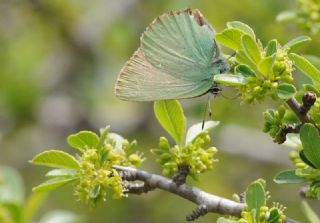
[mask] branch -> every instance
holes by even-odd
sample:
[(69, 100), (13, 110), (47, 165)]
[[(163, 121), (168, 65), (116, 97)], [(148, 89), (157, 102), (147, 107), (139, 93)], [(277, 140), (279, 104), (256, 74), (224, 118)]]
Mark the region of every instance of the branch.
[[(129, 167), (114, 165), (113, 168), (123, 173), (124, 180), (130, 181), (134, 181), (138, 180), (143, 182), (148, 185), (152, 188), (156, 188), (164, 190), (177, 195), (186, 199), (198, 205), (198, 209), (200, 209), (195, 211), (198, 212), (202, 215), (207, 212), (216, 213), (223, 215), (229, 215), (239, 217), (241, 216), (241, 213), (246, 206), (246, 203), (240, 203), (224, 198), (208, 193), (196, 187), (194, 187), (184, 184), (179, 186), (169, 178), (164, 177), (160, 175), (152, 174), (148, 172)], [(299, 222), (287, 218), (284, 223), (297, 223)]]
[(302, 123), (313, 123), (313, 121), (307, 114), (310, 109), (314, 104), (316, 100), (316, 96), (314, 93), (308, 92), (306, 93), (305, 93), (302, 99), (303, 103), (301, 106), (294, 97), (293, 97), (286, 101), (286, 102), (289, 106), (295, 113), (298, 116)]

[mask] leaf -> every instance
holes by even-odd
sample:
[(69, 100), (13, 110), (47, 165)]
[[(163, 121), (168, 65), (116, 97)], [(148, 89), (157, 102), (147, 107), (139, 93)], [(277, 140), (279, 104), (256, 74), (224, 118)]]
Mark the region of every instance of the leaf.
[(73, 182), (79, 179), (77, 178), (53, 178), (33, 188), (32, 190), (36, 192), (41, 192), (50, 191), (60, 187), (68, 183), (69, 183)]
[(319, 70), (320, 70), (320, 57), (312, 55), (303, 55), (309, 62)]
[(61, 168), (78, 169), (79, 167), (78, 161), (71, 155), (67, 153), (60, 150), (48, 150), (36, 155), (30, 162), (37, 165), (41, 165), (50, 167)]
[(244, 64), (242, 64), (238, 65), (235, 69), (236, 73), (240, 73), (245, 76), (247, 77), (250, 76), (255, 77), (256, 75), (254, 71), (248, 66)]
[(302, 204), (302, 211), (308, 219), (310, 222), (311, 223), (320, 223), (320, 220), (316, 213), (315, 213), (309, 205), (305, 200), (303, 200), (301, 206)]
[(320, 70), (319, 70), (314, 66), (305, 58), (299, 55), (292, 53), (290, 53), (289, 56), (290, 59), (294, 61), (295, 66), (301, 71), (311, 78), (314, 81), (319, 84), (320, 82)]
[(104, 144), (110, 129), (110, 126), (109, 125), (104, 128), (101, 128), (99, 132), (100, 132), (100, 136), (99, 141), (96, 147), (98, 152), (99, 151), (102, 149), (102, 148)]
[(241, 38), (245, 33), (238, 29), (230, 28), (224, 30), (220, 33), (217, 33), (214, 38), (217, 41), (221, 44), (225, 46), (234, 50), (238, 50), (241, 49)]
[(309, 166), (315, 169), (316, 169), (316, 166), (310, 161), (309, 161), (305, 155), (304, 151), (302, 149), (299, 153), (299, 156), (302, 161)]
[(320, 98), (320, 91), (316, 88), (317, 87), (311, 84), (304, 84), (303, 86), (305, 90), (306, 91), (310, 91), (316, 94), (318, 98), (319, 96)]
[(255, 39), (255, 34), (252, 28), (246, 24), (239, 21), (231, 21), (233, 22), (228, 22), (227, 25), (228, 28), (233, 28), (238, 29), (249, 35), (253, 38)]
[(67, 178), (74, 177), (76, 175), (77, 171), (73, 169), (54, 169), (50, 171), (46, 174), (46, 177), (54, 178), (61, 177)]
[(261, 59), (261, 53), (259, 47), (257, 43), (251, 36), (247, 35), (243, 35), (241, 39), (241, 44), (243, 49), (249, 58), (251, 58), (255, 63), (259, 63)]
[(48, 192), (38, 192), (34, 193), (31, 193), (31, 194), (28, 198), (24, 206), (24, 222), (33, 222), (30, 220), (32, 220), (37, 211), (43, 203), (46, 198), (48, 194)]
[(217, 221), (217, 223), (238, 223), (238, 221), (236, 220), (227, 219), (223, 217), (219, 217)]
[(71, 212), (60, 210), (54, 210), (56, 211), (51, 211), (43, 216), (39, 222), (40, 223), (80, 223), (85, 222), (83, 218), (77, 214), (75, 214)]
[(290, 52), (296, 49), (306, 43), (311, 41), (312, 39), (310, 37), (306, 36), (300, 36), (298, 37), (297, 37), (291, 40), (287, 43), (284, 45), (284, 49), (285, 48), (287, 52)]
[(295, 148), (296, 149), (300, 144), (301, 146), (301, 142), (298, 134), (294, 133), (288, 133), (286, 136), (286, 140), (283, 145), (293, 148)]
[(309, 161), (318, 169), (320, 169), (320, 138), (319, 133), (316, 127), (312, 124), (307, 123), (303, 125), (300, 129), (300, 138), (302, 143), (304, 154)]
[(236, 55), (236, 59), (239, 63), (248, 65), (251, 69), (256, 69), (256, 65), (253, 60), (248, 57), (246, 53), (242, 50), (239, 50)]
[(116, 145), (114, 146), (117, 148), (122, 148), (122, 145), (124, 141), (124, 139), (121, 135), (114, 133), (109, 133), (108, 136), (108, 138), (110, 138), (114, 140)]
[(218, 75), (214, 75), (214, 81), (218, 83), (225, 84), (223, 85), (236, 86), (241, 86), (247, 84), (247, 80), (246, 79), (243, 75), (239, 74), (216, 74)]
[(4, 166), (0, 166), (0, 204), (14, 204), (18, 206), (22, 205), (24, 201), (24, 195), (25, 193), (23, 181), (21, 177), (17, 171), (12, 168)]
[(289, 11), (284, 11), (277, 15), (276, 20), (276, 21), (281, 22), (291, 21), (292, 20), (296, 18), (296, 12), (291, 10), (287, 10)]
[(265, 50), (266, 54), (267, 57), (272, 55), (277, 52), (278, 47), (278, 43), (276, 39), (272, 39), (274, 40), (270, 40), (267, 45)]
[(72, 147), (81, 151), (84, 151), (88, 149), (95, 149), (97, 146), (99, 142), (99, 138), (97, 134), (93, 132), (89, 131), (81, 131), (79, 132), (71, 135), (67, 138), (68, 144)]
[(209, 131), (208, 132), (215, 128), (215, 127), (219, 125), (220, 122), (218, 121), (207, 121), (204, 123), (204, 127), (202, 130), (202, 123), (198, 123), (194, 125), (191, 126), (188, 130), (186, 136), (186, 144), (193, 141), (198, 135), (205, 131)]
[(288, 99), (292, 97), (296, 94), (296, 90), (295, 86), (290, 84), (284, 83), (280, 84), (279, 84), (277, 88), (277, 95), (280, 99), (284, 99), (284, 100)]
[(161, 125), (173, 138), (176, 142), (177, 144), (181, 144), (182, 143), (185, 136), (185, 130), (186, 126), (184, 113), (182, 108), (180, 104), (177, 100), (165, 100), (161, 101), (158, 101), (154, 102), (154, 110), (156, 117)]
[(295, 169), (288, 169), (290, 170), (285, 170), (278, 173), (274, 179), (273, 179), (275, 183), (280, 184), (285, 184), (290, 183), (288, 184), (302, 183), (308, 181), (305, 178), (298, 176), (295, 174)]
[(260, 208), (265, 205), (266, 202), (265, 197), (265, 192), (264, 188), (260, 182), (256, 181), (255, 181), (247, 188), (246, 193), (246, 203), (249, 211), (250, 210), (256, 210), (256, 214), (255, 217), (258, 222), (260, 212)]
[(268, 221), (266, 222), (271, 223), (278, 223), (280, 219), (280, 215), (281, 216), (278, 209), (274, 208), (272, 210), (271, 208), (270, 214), (268, 218)]
[(263, 77), (267, 77), (271, 70), (274, 62), (275, 56), (276, 55), (271, 55), (273, 56), (269, 56), (264, 58), (260, 61), (258, 65), (258, 70), (265, 76)]

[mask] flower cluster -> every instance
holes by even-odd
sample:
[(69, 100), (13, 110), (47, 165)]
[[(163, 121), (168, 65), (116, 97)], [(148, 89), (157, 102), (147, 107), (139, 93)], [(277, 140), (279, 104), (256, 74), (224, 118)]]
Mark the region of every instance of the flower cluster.
[[(272, 61), (270, 62), (269, 67), (267, 72), (264, 72), (261, 67), (260, 70), (258, 66), (262, 64), (258, 64), (253, 68), (257, 68), (255, 69), (250, 68), (256, 75), (246, 76), (247, 84), (239, 87), (239, 91), (243, 101), (247, 103), (253, 103), (261, 101), (270, 96), (274, 99), (278, 99), (278, 90), (279, 84), (284, 83), (292, 83), (293, 79), (292, 75), (293, 67), (293, 63), (289, 58), (287, 53), (282, 47), (278, 45), (276, 51), (273, 55)], [(271, 57), (267, 55), (268, 46), (261, 52), (263, 59), (261, 60), (266, 60)]]
[(125, 188), (123, 187), (122, 180), (118, 172), (111, 167), (114, 165), (118, 165), (138, 167), (141, 163), (143, 161), (142, 154), (136, 153), (131, 153), (132, 149), (137, 145), (136, 141), (129, 142), (128, 140), (123, 139), (120, 143), (116, 141), (114, 133), (111, 133), (106, 136), (104, 143), (100, 149), (94, 148), (85, 150), (79, 158), (79, 163), (80, 167), (78, 172), (79, 182), (75, 188), (75, 192), (79, 199), (84, 201), (91, 206), (95, 206), (96, 203), (100, 201), (106, 201), (108, 194), (108, 190), (112, 191), (112, 198), (121, 198), (124, 194)]
[(76, 157), (60, 150), (50, 150), (42, 152), (33, 158), (31, 162), (35, 164), (58, 168), (48, 172), (46, 176), (51, 179), (33, 188), (34, 191), (46, 191), (55, 189), (68, 183), (73, 183), (75, 194), (78, 198), (93, 207), (100, 201), (106, 201), (108, 197), (117, 198), (124, 196), (125, 190), (121, 176), (112, 166), (117, 165), (137, 167), (141, 164), (144, 159), (141, 153), (133, 151), (137, 145), (136, 141), (130, 142), (117, 134), (109, 132), (109, 126), (100, 131), (100, 136), (93, 132), (89, 131), (83, 131), (70, 135), (67, 140), (69, 145), (80, 152)]
[(168, 176), (175, 174), (178, 170), (178, 166), (187, 165), (189, 168), (189, 175), (195, 178), (197, 174), (205, 172), (213, 168), (213, 163), (217, 161), (214, 157), (218, 150), (214, 147), (210, 147), (206, 148), (210, 143), (211, 139), (208, 133), (204, 131), (199, 134), (196, 138), (187, 144), (183, 146), (175, 145), (171, 146), (168, 141), (165, 137), (161, 137), (159, 143), (159, 147), (156, 149), (152, 149), (152, 153), (156, 154), (158, 157), (157, 162), (162, 166), (163, 170), (163, 175)]
[(318, 33), (320, 30), (320, 2), (317, 0), (298, 0), (297, 2), (296, 21), (299, 26), (309, 31), (314, 34)]
[(265, 121), (263, 131), (270, 134), (270, 135), (274, 140), (276, 142), (283, 142), (283, 138), (285, 138), (285, 135), (283, 135), (283, 131), (285, 126), (284, 121), (286, 110), (283, 106), (280, 106), (278, 110), (276, 110), (270, 109), (264, 112), (263, 114)]

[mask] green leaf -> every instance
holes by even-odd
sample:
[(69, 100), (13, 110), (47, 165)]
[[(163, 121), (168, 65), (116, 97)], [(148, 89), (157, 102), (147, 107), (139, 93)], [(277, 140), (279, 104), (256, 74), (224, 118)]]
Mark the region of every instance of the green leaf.
[(292, 53), (290, 53), (289, 56), (290, 59), (294, 61), (295, 66), (301, 71), (311, 78), (314, 81), (319, 84), (320, 82), (320, 70), (319, 70), (314, 66), (305, 58), (299, 55)]
[(305, 90), (306, 91), (310, 91), (316, 94), (318, 98), (319, 96), (320, 98), (320, 93), (319, 89), (317, 89), (314, 85), (310, 84), (304, 84), (303, 86)]
[(296, 12), (291, 10), (290, 11), (288, 10), (289, 11), (284, 11), (277, 15), (276, 20), (279, 22), (284, 22), (294, 20), (296, 17)]
[(260, 210), (261, 207), (265, 205), (266, 202), (265, 197), (265, 191), (263, 186), (260, 182), (256, 181), (255, 181), (247, 188), (246, 193), (246, 203), (249, 211), (250, 210), (256, 210), (256, 214), (255, 217), (257, 221), (259, 220)]
[(269, 56), (262, 59), (258, 64), (258, 70), (265, 76), (263, 77), (267, 77), (269, 75), (273, 65), (275, 57), (275, 55), (271, 55), (273, 56)]
[(269, 41), (267, 45), (265, 50), (266, 54), (267, 57), (272, 55), (276, 53), (278, 48), (278, 43), (276, 39), (272, 39), (274, 40)]
[(296, 175), (295, 173), (295, 169), (288, 169), (290, 170), (285, 170), (278, 173), (274, 179), (273, 179), (275, 183), (280, 184), (285, 184), (289, 183), (290, 184), (301, 183), (306, 182), (306, 179), (302, 177)]
[(299, 156), (302, 161), (309, 166), (315, 169), (316, 169), (316, 167), (312, 162), (308, 160), (304, 152), (304, 150), (302, 150), (299, 152)]
[(17, 171), (12, 168), (4, 166), (0, 166), (0, 204), (14, 204), (19, 206), (23, 204), (24, 200), (24, 193), (25, 193), (23, 181), (21, 177)]
[(154, 102), (154, 111), (157, 119), (162, 126), (173, 138), (176, 142), (177, 144), (181, 144), (183, 142), (185, 135), (185, 130), (186, 126), (184, 113), (182, 108), (180, 104), (177, 100), (165, 100), (161, 101), (158, 101)]
[(303, 55), (309, 62), (319, 70), (320, 70), (320, 57), (312, 55)]
[(299, 47), (306, 43), (311, 41), (312, 39), (310, 37), (306, 36), (300, 36), (298, 37), (297, 37), (291, 40), (287, 43), (284, 46), (285, 50), (288, 52), (290, 52), (297, 49)]
[(220, 122), (218, 121), (206, 121), (202, 130), (202, 122), (191, 126), (188, 130), (186, 136), (186, 144), (190, 142), (194, 139), (200, 134), (205, 131), (209, 132), (217, 126), (218, 126)]
[(235, 72), (238, 73), (240, 73), (246, 77), (250, 77), (248, 76), (254, 77), (256, 76), (255, 72), (248, 66), (244, 64), (242, 64), (238, 65), (235, 69)]
[(302, 143), (304, 154), (309, 161), (318, 169), (320, 169), (320, 138), (319, 133), (317, 128), (312, 124), (307, 123), (302, 126), (300, 130), (300, 138)]
[(67, 178), (74, 177), (76, 175), (77, 171), (73, 169), (54, 169), (50, 171), (46, 174), (46, 177), (53, 178), (62, 177)]
[(255, 63), (259, 63), (261, 59), (261, 53), (259, 47), (257, 43), (251, 36), (247, 35), (243, 35), (241, 39), (241, 44), (243, 49), (249, 58), (251, 58)]
[(251, 69), (256, 69), (256, 65), (253, 60), (248, 57), (246, 53), (242, 50), (238, 50), (236, 55), (236, 59), (239, 63), (248, 65)]
[(32, 190), (36, 192), (41, 192), (50, 191), (60, 187), (68, 183), (74, 182), (75, 181), (79, 179), (77, 178), (53, 178), (33, 188)]
[(241, 86), (247, 84), (247, 80), (246, 79), (243, 75), (239, 74), (216, 74), (218, 75), (214, 75), (214, 81), (218, 83), (225, 84), (223, 85), (236, 86)]
[(214, 38), (217, 41), (221, 44), (225, 46), (234, 50), (238, 50), (241, 49), (241, 38), (245, 33), (238, 29), (230, 28), (224, 30), (220, 33), (217, 33)]
[(288, 99), (292, 97), (296, 94), (296, 90), (295, 86), (290, 84), (284, 83), (280, 84), (279, 84), (277, 88), (277, 95), (280, 99), (284, 99), (284, 100)]
[(93, 132), (89, 131), (81, 131), (79, 132), (71, 135), (67, 138), (68, 144), (72, 147), (81, 151), (84, 151), (88, 149), (96, 149), (97, 146), (99, 142), (99, 138), (97, 134)]
[(274, 208), (272, 208), (270, 212), (270, 216), (269, 214), (268, 221), (266, 222), (271, 223), (278, 223), (280, 219), (280, 215), (281, 216), (278, 209)]
[(24, 221), (25, 223), (30, 222), (32, 222), (32, 220), (34, 216), (40, 207), (42, 205), (48, 194), (48, 192), (34, 192), (36, 193), (31, 193), (31, 195), (30, 195), (25, 203), (24, 208)]
[(227, 219), (223, 217), (219, 217), (217, 221), (217, 223), (238, 223), (238, 221), (236, 220)]
[(233, 28), (238, 29), (249, 35), (253, 38), (255, 39), (255, 34), (252, 28), (246, 24), (239, 21), (231, 21), (233, 22), (228, 22), (227, 25), (228, 28)]
[(96, 147), (98, 152), (99, 151), (102, 149), (102, 148), (104, 144), (106, 139), (109, 132), (110, 127), (109, 125), (104, 128), (101, 128), (99, 132), (100, 132), (100, 136), (99, 141)]
[(78, 169), (79, 167), (78, 161), (71, 155), (67, 153), (60, 150), (48, 150), (36, 155), (30, 162), (37, 165), (41, 165), (50, 167), (61, 168)]
[(308, 219), (310, 222), (311, 223), (320, 223), (320, 220), (316, 213), (315, 213), (306, 201), (304, 201), (306, 200), (302, 201), (302, 211)]

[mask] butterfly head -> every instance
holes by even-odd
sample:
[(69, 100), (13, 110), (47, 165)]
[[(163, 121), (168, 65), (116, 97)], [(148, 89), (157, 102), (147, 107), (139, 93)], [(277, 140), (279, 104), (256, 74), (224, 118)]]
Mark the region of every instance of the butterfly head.
[(218, 59), (215, 63), (219, 66), (219, 73), (222, 74), (220, 73), (225, 73), (229, 71), (230, 69), (230, 64), (223, 58)]

